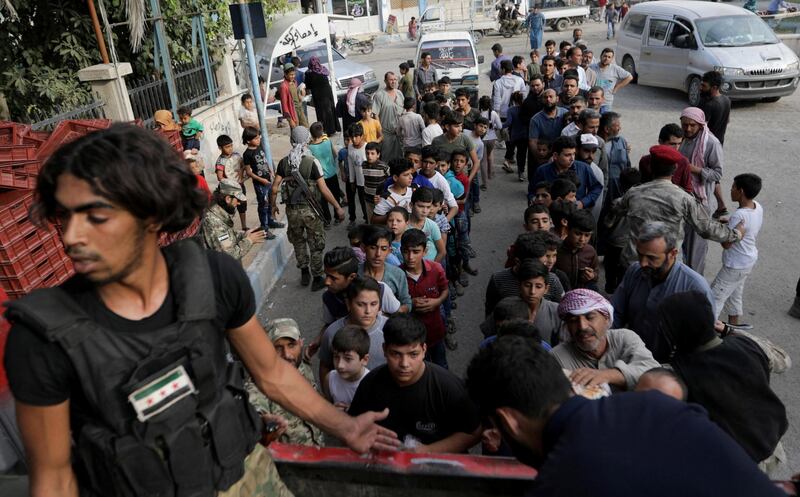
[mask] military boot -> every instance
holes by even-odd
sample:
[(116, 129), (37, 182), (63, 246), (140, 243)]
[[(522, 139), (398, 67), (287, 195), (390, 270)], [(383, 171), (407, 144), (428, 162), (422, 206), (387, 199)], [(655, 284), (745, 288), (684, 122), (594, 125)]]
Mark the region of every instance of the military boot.
[(308, 268), (301, 268), (301, 285), (303, 286), (307, 286), (310, 284), (311, 280), (311, 276), (310, 272)]
[(311, 292), (315, 292), (324, 288), (325, 288), (325, 277), (321, 276), (316, 276), (313, 280), (312, 284), (311, 285)]

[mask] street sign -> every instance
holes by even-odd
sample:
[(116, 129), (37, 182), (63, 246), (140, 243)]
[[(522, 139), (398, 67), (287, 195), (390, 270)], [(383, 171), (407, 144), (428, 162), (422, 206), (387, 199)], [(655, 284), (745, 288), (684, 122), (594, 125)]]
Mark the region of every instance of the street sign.
[(242, 21), (242, 16), (241, 9), (246, 8), (249, 10), (249, 14), (252, 26), (252, 34), (253, 38), (266, 38), (267, 34), (265, 20), (261, 2), (242, 4), (234, 3), (229, 6), (234, 38), (240, 40), (245, 39), (245, 30)]

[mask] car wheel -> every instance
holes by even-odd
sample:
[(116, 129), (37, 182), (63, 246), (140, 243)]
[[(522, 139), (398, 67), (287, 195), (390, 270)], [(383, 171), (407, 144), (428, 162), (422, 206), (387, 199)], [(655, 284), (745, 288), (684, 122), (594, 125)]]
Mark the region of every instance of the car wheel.
[(688, 102), (690, 106), (698, 106), (700, 102), (701, 98), (700, 91), (701, 80), (698, 76), (694, 75), (689, 78), (687, 86)]
[(762, 99), (762, 102), (767, 103), (774, 103), (780, 100), (782, 98), (780, 97), (768, 97)]
[(634, 61), (632, 57), (627, 54), (623, 59), (622, 66), (626, 71), (630, 73), (633, 77), (632, 83), (635, 84), (638, 82), (638, 76), (635, 69), (635, 65)]
[(560, 19), (556, 22), (555, 27), (556, 31), (563, 31), (567, 29), (569, 25), (569, 20), (565, 18), (561, 18), (563, 19)]

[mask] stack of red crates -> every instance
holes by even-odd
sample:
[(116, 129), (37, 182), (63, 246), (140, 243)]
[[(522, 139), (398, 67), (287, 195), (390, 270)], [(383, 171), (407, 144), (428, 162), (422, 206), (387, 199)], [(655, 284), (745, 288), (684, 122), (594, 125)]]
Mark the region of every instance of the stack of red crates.
[[(16, 299), (36, 288), (55, 286), (63, 282), (73, 274), (72, 264), (64, 252), (59, 233), (54, 227), (39, 228), (29, 220), (29, 210), (33, 202), (33, 191), (40, 168), (49, 156), (62, 145), (94, 131), (107, 128), (111, 125), (111, 121), (106, 119), (66, 120), (56, 125), (52, 132), (33, 131), (29, 125), (0, 120), (0, 289), (4, 290), (10, 299)], [(191, 236), (196, 232), (199, 224), (199, 219), (184, 232), (162, 237), (161, 244), (165, 245), (179, 239)], [(177, 131), (165, 137), (177, 151), (182, 152), (180, 135)]]

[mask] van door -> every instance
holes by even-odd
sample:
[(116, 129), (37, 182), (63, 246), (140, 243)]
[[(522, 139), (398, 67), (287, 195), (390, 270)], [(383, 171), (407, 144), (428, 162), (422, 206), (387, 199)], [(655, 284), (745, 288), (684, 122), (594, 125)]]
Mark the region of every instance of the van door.
[(676, 47), (673, 42), (678, 35), (687, 33), (687, 28), (670, 18), (651, 16), (648, 21), (648, 25), (645, 31), (646, 35), (643, 39), (639, 68), (637, 70), (640, 82), (646, 85), (679, 89), (684, 89), (689, 62), (689, 49)]
[(664, 17), (650, 16), (642, 38), (642, 46), (638, 71), (640, 83), (645, 85), (663, 87), (669, 87), (666, 81), (669, 77), (666, 72), (664, 56), (666, 51), (665, 46), (668, 32), (670, 28), (670, 18)]

